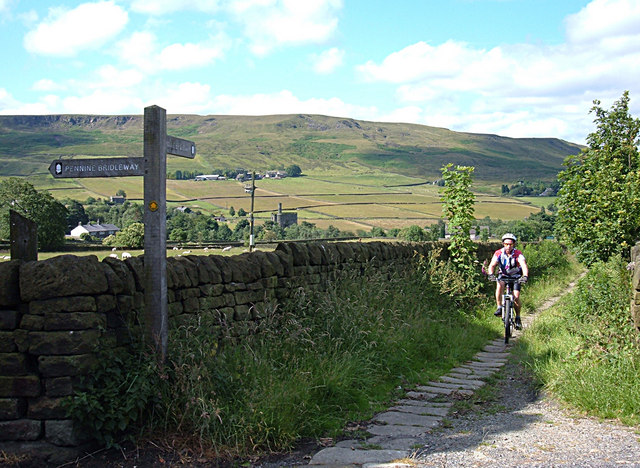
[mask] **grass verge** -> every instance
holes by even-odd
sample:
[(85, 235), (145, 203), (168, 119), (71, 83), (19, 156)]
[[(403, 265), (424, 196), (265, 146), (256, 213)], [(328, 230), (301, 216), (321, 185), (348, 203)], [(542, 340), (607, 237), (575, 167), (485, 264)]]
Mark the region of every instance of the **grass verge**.
[(578, 283), (574, 292), (560, 301), (556, 306), (541, 314), (520, 341), (517, 352), (540, 386), (544, 386), (572, 407), (597, 417), (618, 419), (625, 424), (636, 425), (640, 423), (640, 386), (637, 381), (640, 370), (640, 342), (629, 312), (630, 275), (619, 257), (604, 263), (595, 264)]

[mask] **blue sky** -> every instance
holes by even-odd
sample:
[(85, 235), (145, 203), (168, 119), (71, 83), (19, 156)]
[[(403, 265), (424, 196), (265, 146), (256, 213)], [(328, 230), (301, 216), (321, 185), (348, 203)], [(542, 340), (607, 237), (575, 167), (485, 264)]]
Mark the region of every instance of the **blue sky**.
[(490, 133), (514, 137), (557, 137), (582, 144), (594, 127), (590, 109), (595, 98), (608, 108), (626, 90), (630, 90), (632, 114), (640, 114), (640, 0), (225, 0), (49, 0), (0, 0), (0, 34), (3, 71), (0, 80), (0, 114), (141, 114), (147, 105), (158, 104), (170, 113), (263, 115), (267, 114), (314, 113), (376, 121), (409, 122), (477, 133)]

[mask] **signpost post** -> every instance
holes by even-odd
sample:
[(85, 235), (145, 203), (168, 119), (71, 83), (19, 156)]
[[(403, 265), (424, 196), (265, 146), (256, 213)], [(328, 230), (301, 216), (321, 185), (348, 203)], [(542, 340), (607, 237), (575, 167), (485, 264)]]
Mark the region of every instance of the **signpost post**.
[(52, 162), (48, 169), (54, 178), (116, 177), (131, 176), (144, 176), (144, 218), (145, 232), (144, 255), (145, 287), (145, 315), (148, 337), (154, 345), (158, 362), (163, 364), (167, 355), (168, 335), (168, 317), (166, 267), (166, 158), (167, 154), (193, 159), (196, 153), (196, 147), (194, 142), (166, 135), (166, 110), (157, 106), (151, 106), (144, 109), (143, 158), (109, 158), (58, 160)]

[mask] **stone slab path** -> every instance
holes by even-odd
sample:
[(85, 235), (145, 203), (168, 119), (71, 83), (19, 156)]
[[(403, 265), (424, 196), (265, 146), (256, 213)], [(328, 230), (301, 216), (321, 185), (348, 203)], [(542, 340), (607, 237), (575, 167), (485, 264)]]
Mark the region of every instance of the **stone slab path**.
[[(372, 436), (364, 440), (344, 440), (334, 446), (323, 449), (314, 455), (308, 465), (319, 467), (360, 467), (367, 468), (416, 466), (416, 456), (425, 444), (429, 432), (441, 425), (449, 410), (455, 400), (468, 397), (485, 384), (485, 380), (497, 372), (508, 362), (510, 348), (522, 332), (514, 331), (514, 335), (507, 346), (502, 338), (492, 341), (469, 361), (462, 365), (453, 369), (445, 376), (409, 391), (388, 410), (375, 416), (364, 429)], [(553, 298), (544, 303), (540, 310), (544, 310), (554, 305), (559, 298)], [(523, 316), (523, 325), (525, 329), (531, 324), (534, 315)], [(567, 290), (572, 289), (572, 283)]]
[(452, 370), (445, 376), (409, 391), (388, 410), (375, 416), (364, 429), (373, 436), (365, 440), (347, 440), (339, 442), (336, 446), (323, 449), (312, 457), (309, 465), (324, 467), (337, 467), (360, 466), (365, 468), (391, 466), (415, 466), (409, 459), (423, 444), (425, 433), (440, 425), (456, 398), (468, 397), (485, 384), (484, 379), (496, 372), (508, 361), (508, 345), (504, 345), (504, 338), (492, 342), (465, 364)]

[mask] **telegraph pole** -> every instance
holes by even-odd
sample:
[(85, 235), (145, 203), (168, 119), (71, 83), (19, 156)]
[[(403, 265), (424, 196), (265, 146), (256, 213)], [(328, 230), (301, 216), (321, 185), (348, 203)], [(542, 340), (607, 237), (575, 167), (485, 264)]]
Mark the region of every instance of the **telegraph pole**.
[(254, 208), (255, 186), (255, 171), (252, 171), (251, 199), (250, 222), (250, 230), (249, 251), (252, 253), (255, 247), (254, 232)]

